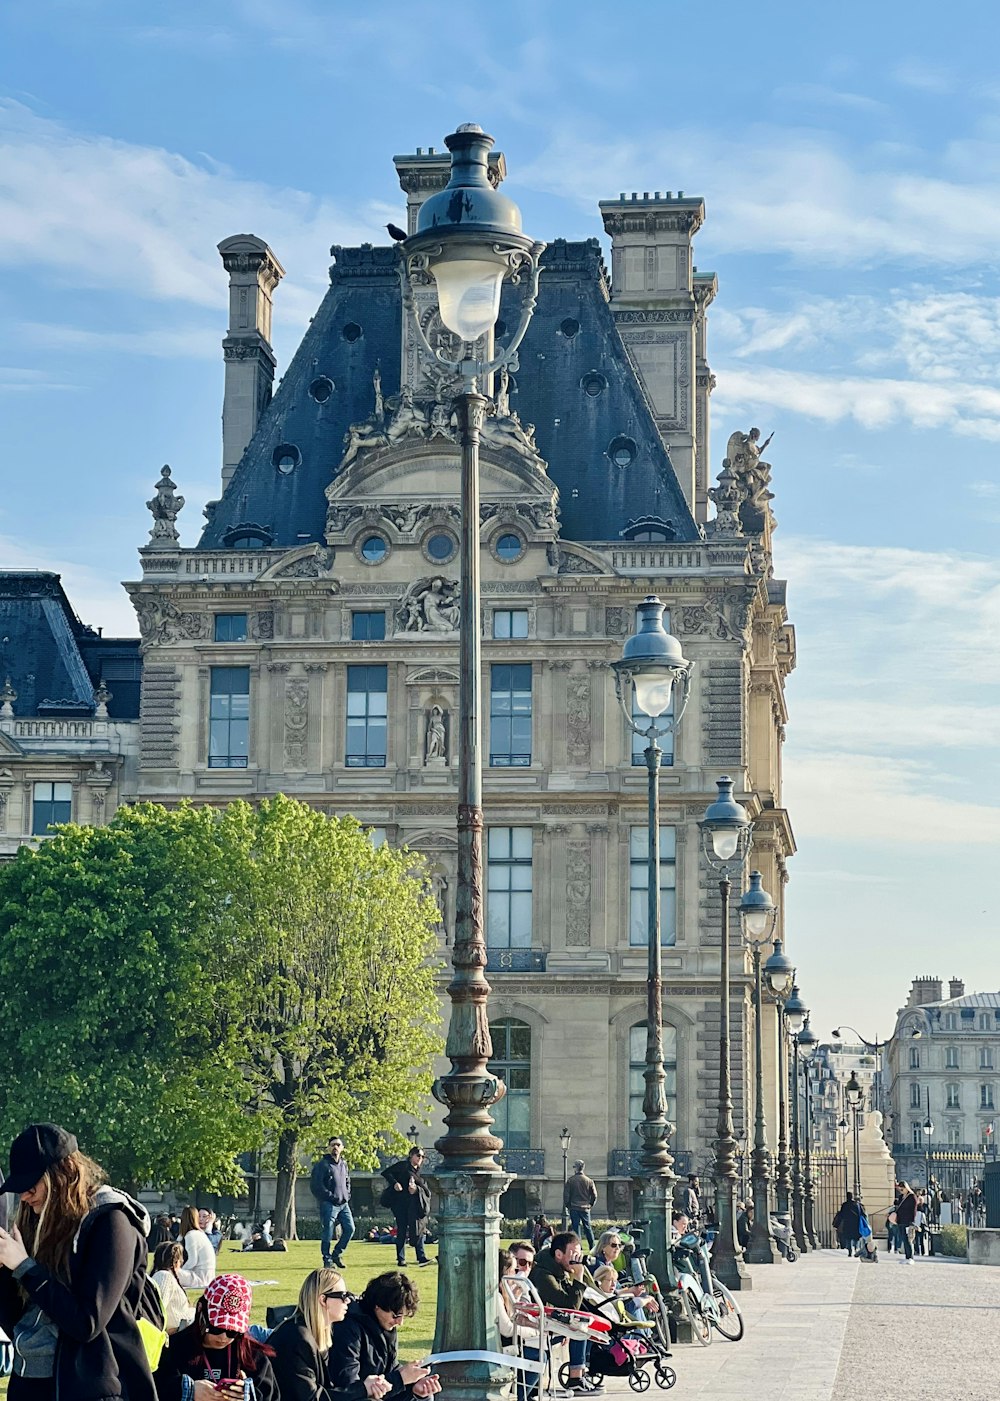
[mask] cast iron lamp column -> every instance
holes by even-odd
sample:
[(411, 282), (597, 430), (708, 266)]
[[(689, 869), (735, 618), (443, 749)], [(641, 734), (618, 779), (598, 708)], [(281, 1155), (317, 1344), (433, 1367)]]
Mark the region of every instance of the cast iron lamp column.
[(797, 1037), (799, 1050), (803, 1060), (804, 1078), (804, 1124), (805, 1128), (803, 1194), (803, 1222), (806, 1236), (812, 1250), (816, 1250), (818, 1246), (814, 1223), (814, 1209), (815, 1191), (811, 1168), (811, 1139), (812, 1135), (810, 1059), (818, 1043), (818, 1037), (810, 1030), (808, 1013), (802, 1030)]
[[(773, 1237), (770, 1222), (770, 1197), (771, 1163), (766, 1128), (763, 1081), (763, 1035), (762, 948), (772, 938), (778, 912), (770, 895), (762, 887), (761, 872), (754, 871), (739, 907), (745, 943), (751, 951), (754, 981), (755, 1056), (755, 1117), (751, 1175), (753, 1206), (753, 1223), (745, 1257), (749, 1264), (777, 1262), (781, 1257)], [(791, 963), (783, 953), (780, 940), (775, 940), (773, 952), (764, 965), (763, 971), (771, 990), (783, 992), (789, 987), (793, 970)]]
[(832, 1036), (838, 1040), (842, 1039), (842, 1032), (846, 1030), (854, 1033), (865, 1048), (873, 1052), (875, 1061), (871, 1108), (884, 1114), (883, 1065), (885, 1047), (886, 1043), (877, 1037), (873, 1040), (869, 1040), (861, 1036), (857, 1029), (845, 1023), (833, 1030)]
[[(622, 658), (612, 663), (618, 700), (630, 729), (647, 740), (645, 755), (648, 776), (647, 941), (648, 952), (646, 1057), (644, 1074), (643, 1121), (636, 1128), (642, 1138), (641, 1163), (645, 1212), (649, 1220), (649, 1245), (654, 1273), (661, 1279), (666, 1278), (674, 1178), (668, 1140), (675, 1127), (668, 1121), (663, 1060), (662, 1012), (659, 794), (658, 783), (662, 752), (657, 738), (675, 729), (683, 714), (689, 695), (692, 664), (684, 659), (679, 642), (663, 628), (664, 605), (654, 596), (648, 596), (638, 608), (637, 630), (624, 644)], [(649, 722), (646, 728), (636, 721), (636, 710)]]
[(792, 1215), (793, 1231), (800, 1254), (808, 1253), (809, 1245), (804, 1224), (803, 1197), (800, 1144), (799, 1055), (799, 1036), (808, 1011), (800, 995), (797, 985), (793, 985), (792, 994), (785, 1008), (791, 1030), (792, 1021), (791, 1010), (794, 1006), (800, 1029), (792, 1035), (793, 1053), (791, 1087), (792, 1161)]
[(926, 1214), (929, 1223), (931, 1208), (931, 1169), (932, 1137), (934, 1130), (934, 1125), (930, 1115), (930, 1098), (929, 1085), (926, 1085), (926, 1101), (927, 1115), (922, 1126), (922, 1130), (925, 1136), (925, 1181), (927, 1204)]
[(856, 1200), (861, 1200), (861, 1181), (859, 1151), (859, 1127), (863, 1090), (857, 1079), (856, 1074), (853, 1070), (845, 1088), (845, 1097), (852, 1116), (853, 1181), (853, 1189)]
[[(503, 1142), (493, 1134), (490, 1109), (505, 1093), (504, 1083), (488, 1069), (492, 1046), (489, 1030), (484, 919), (481, 724), (479, 441), (487, 403), (479, 385), (501, 366), (510, 364), (526, 330), (536, 302), (540, 256), (544, 246), (523, 235), (519, 208), (489, 185), (486, 161), (494, 140), (470, 123), (445, 139), (453, 158), (449, 185), (420, 206), (416, 232), (400, 246), (402, 299), (425, 354), (462, 375), (462, 388), (455, 401), (461, 449), (461, 571), (457, 893), (452, 978), (448, 988), (451, 1010), (446, 1049), (452, 1068), (433, 1084), (434, 1097), (446, 1107), (446, 1132), (435, 1145), (442, 1157), (436, 1175), (440, 1198), (440, 1268), (434, 1353), (500, 1351), (495, 1304), (498, 1285), (499, 1197), (510, 1179), (494, 1158)], [(506, 1377), (487, 1361), (444, 1364), (445, 1390), (459, 1401), (479, 1401), (497, 1394)], [(462, 359), (452, 360), (429, 343), (416, 311), (413, 285), (436, 285), (440, 321), (462, 343)], [(490, 354), (503, 281), (519, 282), (526, 278), (519, 326), (508, 348), (499, 356)]]
[(746, 811), (732, 796), (733, 779), (724, 776), (717, 781), (718, 797), (708, 808), (701, 822), (704, 852), (710, 867), (720, 875), (719, 889), (721, 898), (719, 1098), (714, 1170), (715, 1206), (717, 1233), (712, 1249), (712, 1269), (716, 1276), (731, 1290), (752, 1288), (752, 1280), (736, 1236), (737, 1145), (733, 1119), (730, 1036), (730, 937), (729, 922), (731, 878), (742, 871), (748, 858), (752, 840), (752, 824)]
[(560, 1134), (560, 1142), (562, 1154), (563, 1178), (563, 1202), (561, 1218), (562, 1229), (566, 1231), (568, 1219), (568, 1209), (566, 1203), (566, 1190), (568, 1179), (568, 1153), (572, 1139), (571, 1133), (568, 1127), (564, 1127)]
[(790, 1204), (791, 1182), (788, 1136), (788, 1086), (787, 1037), (789, 1030), (795, 1035), (802, 1027), (802, 1011), (793, 1005), (792, 992), (788, 991), (785, 995), (775, 994), (777, 1013), (776, 1025), (779, 1104), (779, 1127), (776, 1180), (776, 1210), (783, 1223), (789, 1224), (791, 1217)]

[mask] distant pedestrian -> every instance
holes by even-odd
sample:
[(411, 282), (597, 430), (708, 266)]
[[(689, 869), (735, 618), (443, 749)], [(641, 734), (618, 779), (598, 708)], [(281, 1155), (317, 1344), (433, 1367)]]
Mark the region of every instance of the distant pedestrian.
[(574, 1163), (574, 1173), (566, 1183), (563, 1196), (563, 1208), (569, 1213), (570, 1229), (582, 1238), (586, 1237), (590, 1250), (594, 1249), (595, 1239), (591, 1223), (591, 1211), (597, 1200), (596, 1183), (584, 1172), (585, 1162), (578, 1158)]
[(177, 1276), (183, 1288), (193, 1290), (204, 1290), (218, 1272), (215, 1252), (206, 1234), (199, 1225), (199, 1218), (193, 1207), (186, 1205), (181, 1216), (181, 1232), (185, 1255), (185, 1263)]
[(432, 1264), (425, 1251), (425, 1238), (430, 1208), (430, 1190), (420, 1172), (426, 1155), (418, 1145), (414, 1145), (405, 1159), (400, 1160), (381, 1172), (388, 1185), (380, 1200), (382, 1205), (391, 1210), (396, 1220), (396, 1247), (397, 1265), (402, 1266), (405, 1262), (405, 1247), (408, 1240), (413, 1244), (418, 1265), (425, 1266)]
[(696, 1226), (701, 1215), (700, 1190), (698, 1175), (690, 1174), (687, 1180), (687, 1185), (680, 1190), (677, 1206), (687, 1216), (692, 1227)]
[(861, 1234), (861, 1209), (852, 1192), (848, 1191), (844, 1200), (833, 1219), (832, 1224), (837, 1232), (840, 1248), (845, 1249), (850, 1257), (857, 1252)]
[[(344, 1254), (356, 1230), (350, 1204), (351, 1184), (349, 1168), (344, 1156), (342, 1139), (337, 1135), (329, 1139), (326, 1153), (314, 1164), (311, 1174), (311, 1190), (318, 1203), (322, 1228), (321, 1250), (324, 1267), (342, 1269), (344, 1265)], [(339, 1225), (339, 1239), (334, 1246), (334, 1232)]]
[(916, 1197), (909, 1185), (903, 1181), (901, 1185), (901, 1195), (894, 1209), (895, 1223), (905, 1255), (905, 1263), (913, 1263), (913, 1238), (916, 1209)]

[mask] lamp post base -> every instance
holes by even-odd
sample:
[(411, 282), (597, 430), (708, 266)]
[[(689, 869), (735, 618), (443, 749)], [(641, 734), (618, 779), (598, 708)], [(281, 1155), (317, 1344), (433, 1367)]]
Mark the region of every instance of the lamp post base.
[(636, 1179), (639, 1195), (637, 1206), (639, 1218), (648, 1221), (648, 1234), (643, 1243), (650, 1249), (648, 1263), (662, 1289), (667, 1278), (667, 1260), (669, 1251), (674, 1177)]
[[(500, 1243), (500, 1196), (513, 1178), (504, 1172), (451, 1172), (443, 1170), (437, 1174), (439, 1234), (437, 1316), (433, 1353), (484, 1351), (499, 1352), (501, 1348), (497, 1324), (498, 1258)], [(514, 1373), (488, 1363), (465, 1361), (435, 1365), (448, 1397), (461, 1401), (500, 1401)]]
[(776, 1263), (781, 1257), (771, 1231), (767, 1181), (756, 1180), (753, 1187), (754, 1219), (749, 1242), (744, 1252), (745, 1260), (752, 1265)]
[(728, 1179), (716, 1180), (715, 1200), (717, 1224), (717, 1233), (711, 1250), (711, 1266), (714, 1276), (733, 1292), (740, 1290), (746, 1291), (752, 1289), (752, 1277), (744, 1262), (743, 1255), (736, 1238), (735, 1214), (736, 1181)]

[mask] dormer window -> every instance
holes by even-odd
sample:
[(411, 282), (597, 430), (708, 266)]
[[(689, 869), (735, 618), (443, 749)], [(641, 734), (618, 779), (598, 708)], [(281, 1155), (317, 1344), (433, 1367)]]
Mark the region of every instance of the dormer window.
[(632, 520), (620, 533), (620, 537), (631, 542), (668, 542), (676, 539), (676, 530), (673, 522), (656, 516), (649, 515)]

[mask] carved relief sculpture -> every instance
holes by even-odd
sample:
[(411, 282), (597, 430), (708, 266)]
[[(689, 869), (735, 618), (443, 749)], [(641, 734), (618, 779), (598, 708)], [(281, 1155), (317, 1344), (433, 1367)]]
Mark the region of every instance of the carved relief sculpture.
[(395, 618), (397, 632), (434, 632), (443, 633), (456, 631), (459, 623), (459, 583), (437, 576), (431, 576), (417, 581), (408, 589), (396, 611)]
[(287, 769), (303, 769), (306, 765), (306, 757), (308, 714), (308, 681), (302, 677), (293, 677), (287, 681), (285, 691), (284, 718), (284, 762)]
[(590, 764), (591, 715), (591, 685), (589, 675), (571, 675), (567, 682), (567, 757), (571, 763)]
[(566, 942), (568, 947), (585, 947), (590, 945), (591, 896), (591, 845), (589, 840), (571, 841), (567, 844), (566, 929)]

